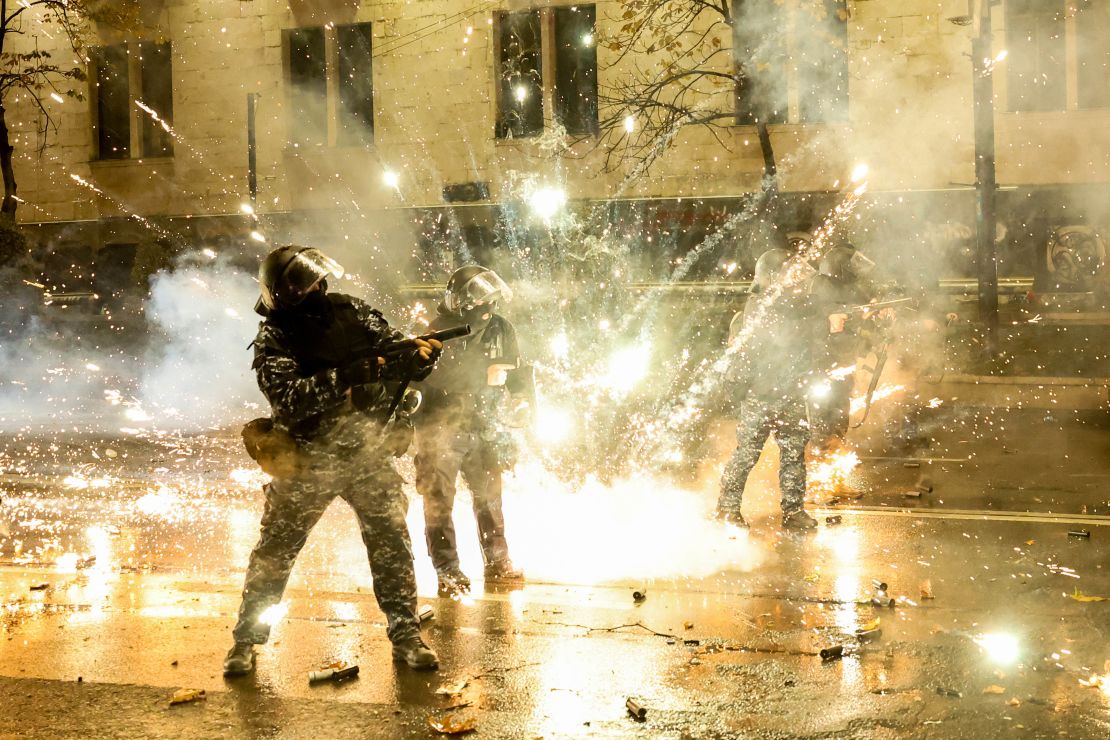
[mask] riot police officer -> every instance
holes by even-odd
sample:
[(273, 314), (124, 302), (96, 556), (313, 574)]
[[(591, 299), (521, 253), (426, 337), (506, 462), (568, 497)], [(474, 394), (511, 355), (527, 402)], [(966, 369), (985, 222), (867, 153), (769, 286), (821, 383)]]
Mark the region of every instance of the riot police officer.
[(266, 486), (260, 538), (250, 556), (233, 645), (224, 662), (224, 675), (248, 674), (254, 667), (254, 646), (268, 640), (267, 609), (279, 603), (296, 558), (311, 530), (334, 498), (343, 498), (355, 512), (370, 561), (375, 597), (387, 620), (387, 634), (393, 645), (393, 657), (416, 669), (435, 669), (438, 657), (421, 639), (412, 551), (405, 518), (406, 502), (399, 477), (381, 441), (381, 409), (388, 404), (387, 382), (409, 377), (425, 377), (434, 364), (439, 346), (415, 339), (411, 350), (387, 361), (373, 352), (385, 342), (400, 339), (380, 313), (355, 297), (327, 292), (327, 277), (343, 275), (341, 266), (316, 249), (285, 245), (268, 254), (259, 271), (261, 296), (254, 309), (264, 318), (253, 343), (256, 378), (273, 411), (265, 432), (286, 442), (264, 447), (283, 450), (283, 464), (271, 466), (273, 481)]
[(750, 296), (743, 311), (734, 316), (730, 328), (730, 341), (737, 346), (731, 378), (735, 382), (741, 409), (737, 432), (737, 446), (723, 473), (717, 511), (718, 519), (740, 527), (748, 527), (741, 511), (742, 496), (748, 477), (758, 460), (768, 435), (773, 435), (780, 452), (779, 475), (784, 528), (803, 530), (816, 528), (816, 521), (803, 509), (806, 486), (805, 449), (809, 436), (805, 407), (805, 394), (812, 376), (811, 342), (815, 313), (802, 285), (784, 285), (781, 295), (766, 297), (767, 291), (786, 275), (791, 255), (785, 248), (773, 248), (757, 259)]
[[(807, 399), (814, 440), (819, 447), (827, 447), (842, 442), (848, 430), (851, 398), (855, 378), (854, 367), (863, 351), (862, 322), (856, 321), (846, 325), (845, 331), (833, 332), (829, 323), (815, 323), (817, 349), (816, 366), (820, 373), (811, 385)], [(825, 315), (844, 314), (871, 301), (874, 293), (866, 278), (875, 264), (848, 243), (829, 249), (820, 260), (817, 274), (812, 280), (810, 290), (816, 310)]]
[(467, 322), (473, 334), (446, 347), (435, 374), (422, 383), (423, 405), (416, 417), (416, 488), (423, 498), (428, 550), (438, 575), (438, 588), (440, 595), (456, 595), (469, 591), (470, 579), (460, 568), (452, 511), (460, 471), (469, 487), (478, 528), (486, 583), (522, 581), (524, 575), (513, 566), (507, 545), (502, 507), (502, 473), (514, 464), (511, 438), (501, 424), (510, 396), (526, 396), (516, 336), (512, 323), (496, 311), (501, 303), (511, 300), (511, 290), (494, 271), (475, 264), (456, 269), (447, 285), (444, 298), (429, 328), (435, 330)]

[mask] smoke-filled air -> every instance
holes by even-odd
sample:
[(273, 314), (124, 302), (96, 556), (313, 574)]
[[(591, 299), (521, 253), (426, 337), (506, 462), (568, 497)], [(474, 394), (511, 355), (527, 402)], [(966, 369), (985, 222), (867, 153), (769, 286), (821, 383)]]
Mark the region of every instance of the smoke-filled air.
[[(999, 731), (1103, 737), (1110, 709), (1106, 557), (1110, 466), (1110, 6), (1094, 0), (601, 0), (597, 3), (310, 0), (237, 2), (45, 1), (0, 3), (0, 635), (43, 666), (27, 673), (0, 655), (0, 694), (27, 697), (13, 715), (0, 708), (0, 736), (98, 735), (98, 708), (51, 726), (36, 707), (73, 704), (69, 689), (22, 686), (30, 678), (99, 686), (185, 686), (170, 701), (204, 711), (177, 728), (139, 720), (137, 697), (121, 698), (118, 736), (207, 736), (224, 701), (239, 730), (323, 734), (350, 726), (353, 708), (385, 707), (385, 736), (484, 732), (492, 736), (902, 736)], [(270, 704), (309, 697), (347, 707), (308, 725)], [(447, 671), (424, 689), (384, 670), (387, 648), (398, 667)], [(90, 657), (72, 633), (94, 625), (115, 656)], [(338, 701), (287, 677), (305, 670), (311, 686), (335, 682)]]

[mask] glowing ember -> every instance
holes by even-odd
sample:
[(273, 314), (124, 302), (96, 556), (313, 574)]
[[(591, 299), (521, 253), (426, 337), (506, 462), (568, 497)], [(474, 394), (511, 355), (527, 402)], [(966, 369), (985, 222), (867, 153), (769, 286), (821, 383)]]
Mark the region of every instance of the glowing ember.
[(807, 488), (811, 491), (833, 494), (846, 485), (851, 474), (860, 463), (858, 455), (854, 451), (842, 450), (829, 453), (821, 460), (811, 467), (807, 475)]

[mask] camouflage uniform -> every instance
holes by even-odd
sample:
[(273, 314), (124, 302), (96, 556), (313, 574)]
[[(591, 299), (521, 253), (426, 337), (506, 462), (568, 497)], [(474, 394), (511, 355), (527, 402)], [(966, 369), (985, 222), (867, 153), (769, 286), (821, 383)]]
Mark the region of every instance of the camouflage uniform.
[[(421, 385), (425, 405), (416, 416), (416, 487), (424, 501), (427, 546), (434, 565), (439, 572), (458, 569), (459, 562), (452, 514), (458, 476), (461, 472), (470, 490), (484, 562), (488, 565), (509, 560), (502, 506), (502, 474), (512, 463), (512, 438), (500, 427), (499, 418), (508, 388), (487, 385), (487, 371), (492, 364), (518, 366), (519, 356), (515, 332), (511, 322), (494, 313), (488, 326), (477, 335), (448, 345), (438, 364), (436, 373)], [(462, 323), (461, 318), (442, 309), (429, 328), (438, 330)]]
[[(747, 478), (757, 462), (768, 436), (773, 435), (780, 452), (779, 474), (782, 511), (788, 515), (803, 508), (806, 480), (804, 453), (809, 434), (805, 411), (805, 395), (811, 376), (811, 355), (812, 309), (808, 301), (790, 296), (782, 296), (769, 307), (754, 332), (736, 357), (737, 368), (734, 374), (742, 404), (737, 431), (737, 446), (723, 473), (718, 512), (739, 514)], [(735, 337), (741, 324), (746, 326), (752, 322), (760, 298), (752, 295), (743, 311), (734, 318), (731, 332)]]
[(280, 313), (265, 319), (253, 344), (255, 351), (254, 367), (260, 388), (271, 404), (275, 427), (291, 434), (305, 463), (289, 478), (276, 478), (265, 488), (266, 500), (260, 538), (250, 556), (238, 622), (233, 631), (236, 643), (265, 643), (270, 628), (258, 620), (263, 611), (280, 600), (296, 558), (310, 532), (334, 497), (343, 498), (355, 512), (370, 562), (376, 599), (387, 619), (388, 638), (395, 644), (419, 633), (413, 556), (405, 519), (407, 504), (397, 472), (376, 438), (380, 427), (365, 411), (376, 411), (388, 404), (389, 390), (380, 382), (356, 388), (361, 412), (351, 403), (351, 393), (336, 372), (370, 348), (399, 337), (378, 312), (356, 298), (329, 293), (326, 307), (317, 313)]

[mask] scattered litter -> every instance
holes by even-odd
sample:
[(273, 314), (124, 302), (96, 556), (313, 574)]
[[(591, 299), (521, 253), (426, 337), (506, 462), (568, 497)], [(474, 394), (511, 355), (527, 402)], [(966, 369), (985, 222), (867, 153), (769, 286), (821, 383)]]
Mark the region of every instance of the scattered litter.
[(933, 490), (933, 484), (930, 477), (922, 475), (915, 485), (915, 490), (921, 493), (931, 493)]
[(1089, 603), (1094, 602), (1101, 602), (1110, 601), (1110, 597), (1084, 594), (1077, 589), (1073, 593), (1069, 595), (1071, 599), (1081, 602)]
[(998, 695), (1004, 694), (1006, 690), (1005, 688), (997, 685), (990, 685), (983, 689), (983, 694)]
[(43, 583), (32, 584), (29, 588), (30, 591), (40, 591), (45, 590), (50, 587), (50, 583), (46, 582), (41, 582)]
[(694, 623), (689, 621), (685, 621), (687, 622), (684, 622), (683, 626), (685, 630), (689, 630), (693, 629), (694, 625)]
[(922, 498), (922, 492), (915, 490), (911, 491), (906, 491), (903, 495), (908, 498)]
[(626, 698), (626, 707), (628, 711), (636, 720), (641, 722), (646, 720), (646, 708), (633, 698)]
[(868, 642), (877, 640), (882, 637), (882, 629), (873, 629), (871, 630), (859, 630), (855, 633), (860, 642)]
[(178, 660), (173, 660), (171, 663), (172, 668), (173, 667), (177, 667), (179, 665), (179, 661)]
[(943, 687), (936, 687), (936, 692), (938, 695), (953, 698), (962, 698), (963, 694), (960, 691)]
[(836, 645), (830, 647), (821, 649), (819, 653), (822, 661), (829, 661), (842, 658), (844, 654), (844, 647), (841, 645)]
[(633, 589), (632, 594), (634, 601), (638, 601), (637, 602), (645, 600), (647, 595), (647, 591), (646, 587), (641, 586)]
[(1007, 700), (1006, 704), (1012, 707), (1018, 707), (1022, 704), (1021, 700), (1015, 697), (1011, 697), (1011, 698)]
[(872, 585), (877, 591), (884, 592), (888, 591), (888, 584), (878, 579), (872, 579)]
[(860, 627), (858, 631), (861, 632), (870, 631), (878, 629), (881, 623), (881, 619), (877, 617), (873, 620), (864, 624)]
[(206, 700), (206, 691), (202, 689), (179, 689), (174, 693), (169, 702), (170, 706), (196, 702), (202, 700)]
[(833, 516), (828, 516), (825, 521), (829, 525), (839, 525), (842, 521), (842, 515), (835, 515)]
[(97, 559), (95, 555), (94, 555), (78, 560), (75, 565), (75, 568), (79, 570), (90, 568), (96, 564)]
[(438, 695), (442, 695), (453, 696), (461, 694), (469, 683), (469, 680), (465, 678), (454, 684), (441, 686), (434, 692)]
[(424, 604), (419, 607), (418, 612), (418, 619), (420, 623), (423, 623), (434, 618), (434, 608), (428, 604)]
[(894, 608), (896, 603), (896, 599), (888, 597), (885, 594), (880, 596), (878, 595), (871, 598), (870, 603), (875, 606), (879, 607)]
[(700, 645), (700, 640), (696, 639), (683, 639), (683, 644), (687, 646), (696, 646)]
[(1090, 530), (1069, 530), (1067, 534), (1071, 537), (1079, 538), (1090, 539)]
[(473, 715), (462, 716), (458, 715), (447, 715), (443, 717), (429, 717), (428, 722), (432, 729), (441, 734), (452, 735), (457, 735), (472, 732), (476, 730), (477, 720)]
[(338, 682), (359, 676), (359, 666), (355, 665), (353, 666), (338, 668), (332, 667), (321, 670), (309, 672), (308, 679), (310, 684), (323, 682), (327, 681)]

